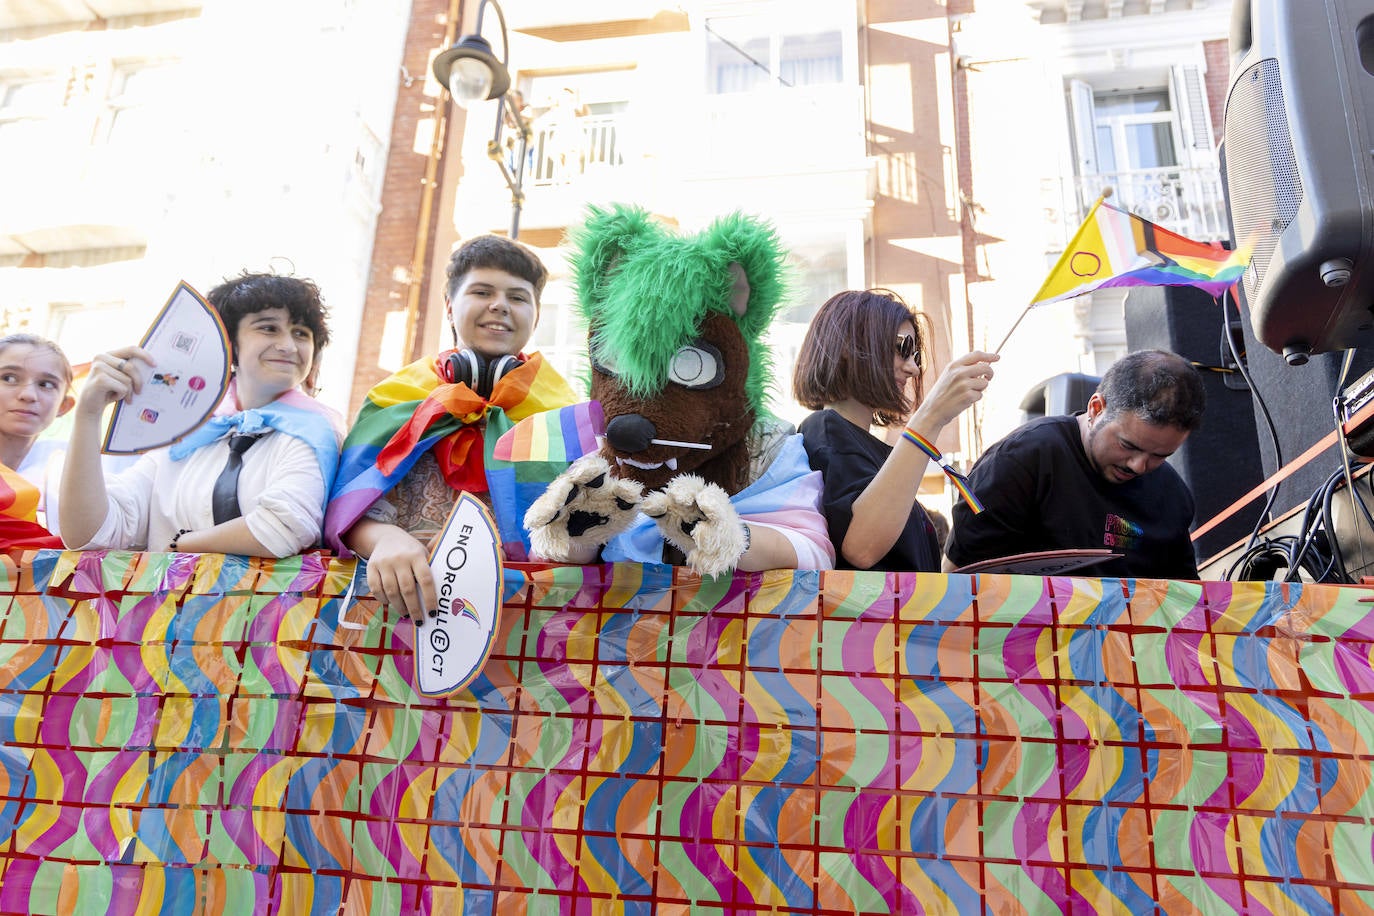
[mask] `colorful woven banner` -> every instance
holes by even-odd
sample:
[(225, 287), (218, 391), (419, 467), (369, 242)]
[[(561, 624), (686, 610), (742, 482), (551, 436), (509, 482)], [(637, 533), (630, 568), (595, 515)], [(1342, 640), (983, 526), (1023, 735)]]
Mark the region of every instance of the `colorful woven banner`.
[(506, 570), (506, 605), (491, 662), (468, 690), (446, 700), (425, 700), (412, 691), (411, 630), (364, 598), (347, 615), (370, 623), (351, 650), (340, 649), (335, 629), (354, 565), (308, 557), (271, 562), (210, 555), (42, 552), (29, 567), (0, 569), (0, 913), (148, 914), (845, 913), (1374, 913), (1374, 622), (1362, 588), (922, 574), (775, 572), (706, 580), (663, 566), (517, 567)]

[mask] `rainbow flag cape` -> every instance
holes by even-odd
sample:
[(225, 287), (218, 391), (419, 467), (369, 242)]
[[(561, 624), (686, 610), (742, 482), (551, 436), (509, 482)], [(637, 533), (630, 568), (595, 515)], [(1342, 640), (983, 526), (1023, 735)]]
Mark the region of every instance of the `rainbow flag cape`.
[(567, 406), (533, 414), (514, 424), (503, 412), (493, 410), (487, 421), (485, 462), (489, 497), (507, 559), (524, 561), (529, 557), (528, 534), (523, 525), (523, 519), (530, 506), (543, 494), (553, 480), (578, 458), (598, 449), (597, 437), (604, 432), (604, 415), (599, 401), (583, 401)]
[(513, 519), (502, 515), (516, 509), (513, 501), (499, 494), (486, 465), (483, 418), (493, 441), (515, 422), (539, 412), (571, 404), (579, 400), (567, 382), (537, 352), (497, 382), (489, 399), (484, 400), (464, 383), (447, 383), (438, 371), (446, 352), (437, 357), (416, 361), (383, 380), (370, 391), (344, 443), (325, 517), (325, 544), (342, 557), (352, 556), (340, 538), (376, 500), (389, 491), (427, 451), (434, 450), (450, 487), (475, 493), (490, 492), (503, 539), (519, 532), (523, 514)]
[(36, 522), (36, 512), (41, 496), (39, 489), (16, 471), (0, 463), (0, 550), (24, 548), (62, 548), (61, 541)]
[(1218, 296), (1240, 279), (1250, 260), (1253, 244), (1249, 243), (1232, 252), (1216, 244), (1198, 242), (1169, 231), (1131, 213), (1116, 208), (1098, 200), (1030, 303), (1036, 305), (1072, 298), (1102, 288), (1142, 286), (1193, 286)]

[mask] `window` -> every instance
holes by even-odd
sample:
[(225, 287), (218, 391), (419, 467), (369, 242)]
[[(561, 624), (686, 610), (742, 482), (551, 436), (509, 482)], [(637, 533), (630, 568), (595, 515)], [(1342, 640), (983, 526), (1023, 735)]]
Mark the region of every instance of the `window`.
[(108, 349), (111, 343), (109, 329), (128, 325), (124, 300), (114, 301), (76, 302), (55, 302), (50, 304), (47, 334), (58, 343), (73, 362), (80, 362)]
[(1212, 131), (1206, 82), (1207, 64), (1202, 44), (1194, 39), (1180, 39), (1170, 54), (1179, 61), (1167, 67), (1108, 69), (1069, 77), (1065, 84), (1072, 148), (1078, 176), (1174, 169), (1217, 169), (1218, 163)]
[(5, 173), (0, 176), (0, 198), (13, 203), (18, 199), (32, 199), (35, 183), (34, 176), (47, 173), (55, 150), (62, 150), (61, 120), (67, 80), (54, 74), (36, 75), (25, 74), (0, 79), (0, 156), (6, 164)]
[(838, 84), (842, 78), (842, 65), (840, 35), (837, 30), (810, 34), (781, 36), (778, 59), (778, 70), (783, 84), (791, 86)]
[(165, 114), (154, 112), (151, 102), (168, 100), (176, 90), (177, 69), (168, 62), (156, 61), (117, 65), (113, 73), (107, 103), (110, 113), (106, 142), (110, 148), (136, 156), (145, 154), (148, 149), (155, 147), (166, 130)]
[(49, 115), (63, 106), (64, 86), (63, 81), (54, 76), (32, 78), (18, 78), (0, 82), (0, 118)]
[(797, 228), (789, 232), (786, 227), (779, 227), (783, 243), (788, 252), (789, 295), (767, 333), (767, 341), (773, 360), (773, 377), (779, 397), (773, 398), (771, 406), (778, 416), (792, 423), (799, 423), (808, 413), (790, 397), (792, 375), (801, 345), (813, 317), (822, 304), (835, 293), (854, 287), (848, 275), (848, 248), (845, 230), (833, 227), (819, 228)]
[(783, 21), (776, 17), (722, 17), (706, 21), (708, 93), (719, 94), (755, 91), (773, 86), (795, 87), (837, 84), (843, 79), (843, 62), (841, 34), (838, 28), (789, 32), (780, 31)]
[(17, 77), (8, 80), (0, 79), (0, 139), (6, 147), (18, 150), (27, 143), (39, 141), (45, 135), (48, 120), (59, 113), (64, 103), (65, 82), (55, 76)]
[(588, 377), (587, 336), (586, 328), (573, 304), (576, 297), (572, 277), (551, 276), (541, 296), (540, 319), (536, 325), (528, 349), (538, 349), (566, 379), (585, 381)]
[(793, 274), (791, 306), (778, 315), (778, 321), (808, 326), (816, 311), (831, 295), (848, 288), (847, 255), (844, 236), (837, 234), (832, 237), (806, 240), (788, 241), (789, 248), (788, 261)]
[(1099, 93), (1094, 96), (1094, 121), (1099, 170), (1107, 173), (1145, 169), (1170, 168), (1179, 165), (1175, 135), (1175, 121), (1167, 89), (1149, 91)]
[[(527, 152), (526, 175), (537, 184), (553, 184), (572, 180), (587, 171), (618, 167), (624, 164), (628, 137), (623, 134), (630, 105), (627, 95), (628, 67), (595, 71), (539, 73), (526, 76), (522, 81), (520, 95), (524, 103), (523, 113), (534, 132)], [(515, 130), (508, 129), (505, 136), (508, 147), (508, 167), (514, 172)]]
[(1095, 75), (1093, 83), (1071, 78), (1066, 87), (1076, 179), (1066, 200), (1077, 202), (1079, 218), (1106, 185), (1114, 188), (1113, 204), (1194, 239), (1223, 239), (1230, 235), (1200, 65), (1184, 62), (1165, 70), (1142, 73)]

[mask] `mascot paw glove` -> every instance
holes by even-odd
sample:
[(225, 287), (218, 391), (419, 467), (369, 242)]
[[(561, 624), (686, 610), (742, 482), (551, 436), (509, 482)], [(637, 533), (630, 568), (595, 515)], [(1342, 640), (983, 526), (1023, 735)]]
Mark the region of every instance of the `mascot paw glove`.
[(726, 491), (716, 484), (708, 484), (695, 475), (685, 474), (671, 480), (664, 489), (650, 493), (643, 501), (641, 511), (653, 518), (664, 538), (684, 553), (689, 566), (700, 575), (714, 576), (733, 570), (746, 547), (743, 524)]
[(597, 453), (580, 457), (550, 484), (548, 488), (531, 506), (524, 519), (535, 554), (549, 560), (566, 562), (585, 549), (601, 546), (626, 529), (639, 511), (643, 487), (638, 482), (613, 476), (611, 465)]

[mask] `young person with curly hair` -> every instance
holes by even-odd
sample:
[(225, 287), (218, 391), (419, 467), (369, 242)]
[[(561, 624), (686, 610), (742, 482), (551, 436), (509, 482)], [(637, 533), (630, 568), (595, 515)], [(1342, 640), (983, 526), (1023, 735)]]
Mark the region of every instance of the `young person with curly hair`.
[[(139, 346), (125, 346), (97, 356), (76, 403), (72, 435), (61, 482), (59, 511), (62, 539), (71, 549), (112, 548), (283, 557), (311, 548), (319, 541), (327, 492), (337, 464), (342, 431), (337, 416), (301, 390), (329, 339), (326, 308), (315, 284), (307, 279), (247, 272), (213, 288), (205, 299), (218, 311), (230, 337), (233, 374), (229, 389), (215, 414), (176, 444), (145, 453), (132, 467), (106, 480), (100, 462), (101, 419), (107, 405), (138, 393), (153, 380), (155, 357)], [(224, 471), (232, 461), (239, 465), (236, 483)]]

